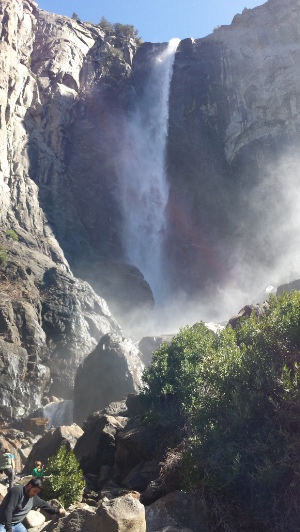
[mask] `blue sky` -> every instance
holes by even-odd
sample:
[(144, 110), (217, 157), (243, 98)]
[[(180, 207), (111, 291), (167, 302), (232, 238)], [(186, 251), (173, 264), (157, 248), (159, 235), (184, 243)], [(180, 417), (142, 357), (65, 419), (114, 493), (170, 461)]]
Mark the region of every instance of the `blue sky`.
[(230, 24), (234, 15), (242, 12), (245, 7), (252, 8), (265, 3), (264, 0), (37, 0), (38, 7), (54, 13), (71, 16), (75, 11), (82, 21), (99, 22), (102, 16), (112, 23), (117, 22), (124, 24), (132, 24), (139, 30), (139, 34), (144, 41), (159, 42), (164, 42), (176, 37), (182, 39), (188, 37), (199, 38), (210, 34), (217, 25)]

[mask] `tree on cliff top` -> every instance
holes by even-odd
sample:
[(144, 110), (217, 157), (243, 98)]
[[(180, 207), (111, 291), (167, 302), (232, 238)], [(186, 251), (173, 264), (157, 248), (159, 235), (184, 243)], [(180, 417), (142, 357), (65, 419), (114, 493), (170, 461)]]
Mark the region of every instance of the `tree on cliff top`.
[(141, 43), (142, 41), (138, 34), (139, 34), (138, 29), (135, 29), (133, 25), (126, 24), (122, 24), (117, 22), (112, 24), (103, 16), (100, 21), (99, 26), (104, 32), (106, 37), (114, 35), (118, 38), (129, 39), (134, 39), (137, 43)]

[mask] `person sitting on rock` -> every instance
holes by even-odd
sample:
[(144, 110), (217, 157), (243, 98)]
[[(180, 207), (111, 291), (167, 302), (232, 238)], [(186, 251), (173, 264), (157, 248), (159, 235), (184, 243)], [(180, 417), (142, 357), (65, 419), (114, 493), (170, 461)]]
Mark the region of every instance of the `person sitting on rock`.
[(11, 489), (13, 485), (14, 481), (14, 476), (15, 466), (14, 457), (10, 452), (8, 448), (3, 448), (2, 446), (0, 457), (0, 471), (4, 472), (6, 475), (8, 479), (9, 483), (9, 489)]
[(41, 462), (36, 460), (34, 469), (32, 471), (32, 476), (35, 477), (41, 478), (45, 475), (45, 471), (43, 466)]
[(42, 489), (43, 485), (41, 478), (32, 478), (25, 486), (21, 485), (16, 485), (10, 489), (4, 498), (0, 506), (0, 532), (26, 532), (26, 529), (22, 522), (31, 509), (35, 507), (40, 508), (53, 515), (56, 514), (62, 518), (65, 514), (65, 510), (62, 508), (58, 509), (53, 507), (45, 501), (38, 497), (38, 495)]

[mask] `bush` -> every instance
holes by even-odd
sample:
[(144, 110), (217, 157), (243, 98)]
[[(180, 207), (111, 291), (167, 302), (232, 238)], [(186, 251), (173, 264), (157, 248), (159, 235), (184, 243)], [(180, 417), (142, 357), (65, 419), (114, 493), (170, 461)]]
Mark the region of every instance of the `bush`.
[(113, 25), (113, 29), (116, 36), (119, 37), (131, 38), (133, 39), (138, 38), (138, 30), (133, 27), (135, 26), (131, 25), (118, 23), (114, 23)]
[(85, 483), (82, 477), (82, 473), (73, 450), (68, 450), (65, 445), (58, 450), (57, 455), (51, 457), (48, 461), (46, 471), (46, 475), (44, 482), (44, 495), (48, 500), (52, 498), (57, 498), (66, 509), (73, 503), (81, 498)]
[(100, 21), (99, 26), (103, 32), (104, 30), (106, 36), (111, 32), (113, 32), (113, 24), (111, 24), (103, 15)]
[(6, 232), (6, 235), (11, 238), (15, 241), (18, 241), (18, 236), (16, 232), (12, 229), (8, 229)]
[(142, 41), (138, 34), (139, 33), (137, 29), (135, 29), (133, 25), (123, 24), (117, 22), (113, 24), (109, 22), (106, 18), (102, 16), (99, 25), (100, 29), (105, 32), (105, 37), (113, 35), (121, 39), (132, 39), (136, 40), (137, 44), (141, 44)]
[(283, 293), (277, 298), (271, 295), (268, 309), (262, 317), (252, 313), (250, 318), (242, 320), (234, 331), (230, 326), (215, 336), (202, 324), (183, 329), (170, 345), (164, 344), (153, 356), (152, 366), (145, 371), (143, 392), (150, 405), (150, 420), (160, 417), (170, 420), (175, 431), (181, 430), (181, 441), (176, 450), (176, 460), (171, 456), (167, 457), (166, 464), (162, 471), (163, 476), (170, 476), (172, 463), (176, 464), (176, 478), (181, 480), (181, 489), (209, 489), (238, 500), (241, 506), (273, 530), (295, 529), (293, 522), (300, 518), (300, 506), (297, 495), (300, 488), (300, 314), (300, 293), (295, 291), (289, 294)]

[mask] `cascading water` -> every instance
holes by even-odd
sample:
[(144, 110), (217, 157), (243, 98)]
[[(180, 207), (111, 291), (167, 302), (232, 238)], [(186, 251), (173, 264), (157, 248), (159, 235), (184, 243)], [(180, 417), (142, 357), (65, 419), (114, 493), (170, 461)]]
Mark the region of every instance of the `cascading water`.
[(43, 410), (43, 417), (49, 419), (49, 423), (48, 428), (49, 429), (53, 427), (58, 427), (64, 425), (71, 425), (73, 422), (73, 411), (74, 405), (72, 400), (63, 400), (61, 401), (48, 403)]
[(137, 101), (134, 110), (124, 124), (123, 137), (123, 149), (116, 161), (117, 171), (120, 182), (121, 197), (124, 221), (123, 230), (123, 244), (127, 260), (139, 268), (152, 289), (156, 302), (162, 301), (166, 284), (166, 276), (164, 275), (162, 250), (164, 241), (166, 208), (168, 197), (168, 186), (165, 168), (166, 145), (168, 129), (169, 103), (169, 92), (175, 54), (179, 39), (172, 39), (162, 52), (155, 55), (149, 68), (151, 69), (142, 97)]

